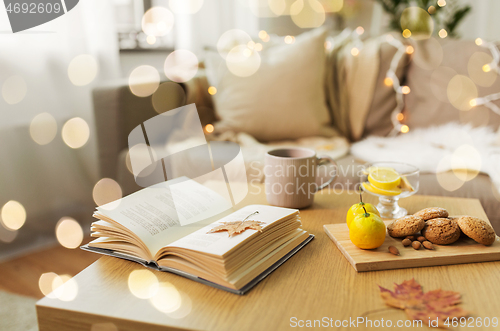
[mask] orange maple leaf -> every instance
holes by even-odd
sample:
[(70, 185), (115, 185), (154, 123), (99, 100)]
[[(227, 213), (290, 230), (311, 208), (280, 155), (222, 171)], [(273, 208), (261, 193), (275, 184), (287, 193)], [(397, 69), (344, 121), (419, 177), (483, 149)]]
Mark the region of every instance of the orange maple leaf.
[(247, 229), (252, 229), (261, 232), (262, 230), (261, 224), (262, 225), (266, 224), (263, 222), (251, 220), (245, 220), (247, 221), (224, 222), (220, 225), (212, 229), (208, 233), (213, 233), (218, 232), (227, 231), (229, 236), (230, 237), (243, 232)]
[(410, 319), (417, 320), (421, 320), (428, 325), (432, 321), (438, 320), (438, 327), (446, 328), (445, 322), (448, 317), (450, 321), (455, 318), (468, 317), (467, 311), (457, 306), (461, 301), (461, 297), (460, 293), (451, 291), (446, 291), (439, 289), (424, 293), (420, 284), (413, 279), (407, 280), (400, 284), (394, 284), (394, 292), (379, 286), (381, 295), (387, 305), (404, 310)]

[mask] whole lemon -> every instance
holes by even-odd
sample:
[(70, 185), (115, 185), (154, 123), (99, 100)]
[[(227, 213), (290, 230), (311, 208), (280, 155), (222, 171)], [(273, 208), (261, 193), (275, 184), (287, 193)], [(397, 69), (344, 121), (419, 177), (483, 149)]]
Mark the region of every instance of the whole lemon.
[(347, 213), (346, 220), (348, 228), (350, 227), (350, 224), (357, 215), (362, 214), (366, 212), (371, 213), (373, 213), (379, 216), (380, 216), (380, 214), (376, 207), (369, 203), (360, 202), (351, 206)]
[(384, 243), (386, 235), (386, 227), (384, 223), (378, 215), (374, 213), (364, 213), (356, 216), (350, 225), (350, 229), (349, 233), (351, 242), (358, 247), (364, 249), (374, 249), (380, 247)]

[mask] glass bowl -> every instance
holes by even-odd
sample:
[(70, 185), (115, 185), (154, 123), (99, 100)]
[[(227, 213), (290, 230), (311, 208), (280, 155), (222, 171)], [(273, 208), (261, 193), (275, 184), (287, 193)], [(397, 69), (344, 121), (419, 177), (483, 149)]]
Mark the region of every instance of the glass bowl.
[[(380, 216), (384, 218), (393, 219), (408, 215), (408, 211), (397, 204), (399, 199), (408, 197), (416, 193), (419, 188), (419, 168), (408, 164), (397, 162), (373, 162), (365, 165), (362, 173), (360, 177), (361, 181), (361, 186), (364, 191), (372, 195), (379, 197), (379, 202), (376, 207), (380, 213)], [(387, 178), (383, 176), (387, 173), (391, 176), (387, 182), (382, 181)], [(394, 175), (394, 171), (400, 176), (399, 181)]]

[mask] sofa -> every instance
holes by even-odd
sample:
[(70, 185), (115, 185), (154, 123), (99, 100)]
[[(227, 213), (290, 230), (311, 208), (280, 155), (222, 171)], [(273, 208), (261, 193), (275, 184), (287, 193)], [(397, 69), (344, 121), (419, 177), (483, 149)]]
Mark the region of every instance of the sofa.
[[(138, 97), (131, 93), (128, 84), (124, 83), (98, 87), (93, 92), (93, 100), (99, 152), (100, 176), (115, 179), (121, 185), (124, 195), (129, 194), (141, 188), (135, 182), (130, 170), (130, 161), (127, 154), (128, 144), (127, 137), (131, 130), (146, 120), (158, 115), (150, 97)], [(451, 122), (471, 123), (475, 125), (489, 125), (497, 129), (500, 124), (500, 116), (490, 112), (486, 121), (476, 116), (464, 118), (462, 114), (445, 108), (452, 107), (433, 97), (428, 97), (436, 87), (429, 83), (434, 70), (425, 66), (426, 59), (414, 60), (407, 53), (396, 69), (396, 76), (413, 91), (405, 97), (405, 117), (410, 127), (426, 127)], [(388, 89), (384, 82), (390, 61), (394, 55), (395, 49), (386, 44), (380, 44), (376, 50), (377, 62), (374, 71), (375, 82), (368, 101), (368, 111), (360, 126), (359, 132), (352, 133), (340, 114), (332, 113), (330, 124), (337, 132), (351, 142), (370, 136), (387, 136), (393, 128), (391, 114), (396, 104), (393, 89)], [(196, 105), (202, 125), (217, 123), (220, 119), (212, 96), (208, 91), (210, 86), (205, 69), (201, 63), (197, 75), (187, 82), (179, 83), (168, 81), (162, 82), (162, 112), (192, 103)], [(470, 198), (479, 199), (496, 231), (500, 234), (500, 196), (489, 177), (482, 173), (453, 191), (446, 190), (438, 181), (435, 173), (420, 173), (420, 189), (416, 194)], [(476, 52), (481, 51), (473, 41), (450, 40), (442, 42), (442, 65), (452, 69), (461, 74), (467, 73), (467, 66), (470, 56)], [(337, 161), (343, 175), (338, 178), (337, 183), (355, 183), (359, 180), (351, 170), (345, 173), (341, 170), (354, 166), (361, 166), (365, 161), (348, 154), (340, 157)], [(329, 56), (327, 60), (327, 65), (336, 67), (325, 75), (325, 80), (339, 80), (339, 76), (346, 74), (337, 68), (339, 59)], [(480, 95), (490, 93), (500, 86), (497, 82), (491, 86), (478, 89)], [(330, 98), (325, 102), (331, 110), (335, 102), (346, 102), (337, 90), (337, 100)], [(433, 49), (433, 45), (416, 43), (412, 45), (416, 51), (420, 47)], [(447, 176), (451, 178), (453, 173), (441, 175), (441, 180)], [(217, 129), (215, 133), (207, 133), (208, 138), (217, 134)], [(343, 47), (351, 47), (347, 41)], [(328, 89), (327, 82), (324, 90)]]

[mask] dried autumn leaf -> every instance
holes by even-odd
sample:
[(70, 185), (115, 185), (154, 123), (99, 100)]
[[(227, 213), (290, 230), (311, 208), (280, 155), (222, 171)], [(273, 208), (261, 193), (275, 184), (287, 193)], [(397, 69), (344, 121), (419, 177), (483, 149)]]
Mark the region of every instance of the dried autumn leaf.
[(224, 222), (220, 225), (212, 229), (206, 233), (211, 233), (227, 231), (229, 236), (230, 237), (243, 232), (247, 229), (252, 229), (261, 232), (262, 228), (261, 225), (264, 225), (265, 223), (258, 221), (250, 220), (245, 221)]
[(379, 286), (381, 292), (381, 296), (387, 305), (404, 310), (410, 319), (417, 320), (421, 320), (429, 326), (429, 322), (438, 319), (438, 326), (442, 328), (446, 328), (445, 322), (448, 317), (451, 321), (454, 318), (459, 319), (468, 315), (466, 311), (456, 305), (461, 302), (461, 296), (458, 292), (446, 291), (440, 289), (431, 291), (424, 293), (420, 284), (413, 279), (399, 284), (395, 284), (395, 288), (394, 292)]

